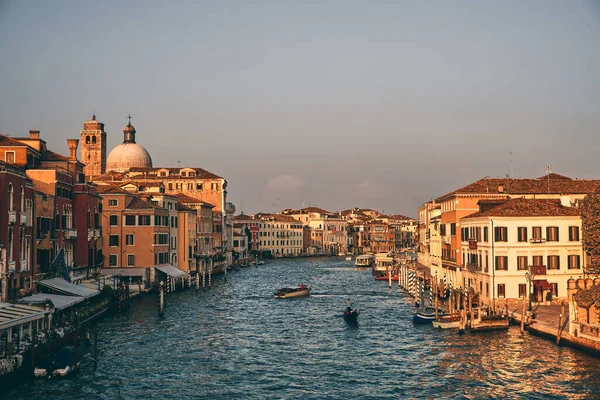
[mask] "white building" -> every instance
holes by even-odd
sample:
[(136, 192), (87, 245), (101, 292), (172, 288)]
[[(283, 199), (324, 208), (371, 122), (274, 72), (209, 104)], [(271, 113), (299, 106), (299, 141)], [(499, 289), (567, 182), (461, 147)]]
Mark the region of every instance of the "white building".
[(484, 304), (499, 302), (504, 305), (505, 299), (514, 300), (530, 296), (534, 303), (547, 302), (554, 299), (567, 299), (567, 280), (572, 278), (576, 279), (582, 277), (583, 255), (581, 237), (581, 220), (578, 209), (571, 207), (570, 202), (557, 200), (516, 198), (509, 200), (485, 200), (479, 202), (480, 211), (461, 219), (462, 255), (462, 267), (463, 287), (473, 287)]

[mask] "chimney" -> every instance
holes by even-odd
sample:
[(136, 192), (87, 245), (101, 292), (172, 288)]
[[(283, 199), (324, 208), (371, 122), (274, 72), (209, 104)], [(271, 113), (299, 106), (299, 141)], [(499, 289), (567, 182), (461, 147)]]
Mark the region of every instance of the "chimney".
[(73, 161), (77, 161), (77, 151), (79, 140), (77, 139), (67, 139), (67, 141), (69, 149), (70, 154), (69, 155), (69, 159)]
[(498, 185), (498, 193), (502, 193), (504, 192), (504, 188), (501, 184), (499, 187)]
[(40, 131), (38, 130), (31, 130), (29, 131), (30, 139), (39, 139), (40, 135)]

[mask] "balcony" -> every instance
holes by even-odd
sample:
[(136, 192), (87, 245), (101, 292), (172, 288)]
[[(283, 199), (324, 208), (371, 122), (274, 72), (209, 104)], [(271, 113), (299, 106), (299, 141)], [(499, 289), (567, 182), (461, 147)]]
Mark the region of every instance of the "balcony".
[(28, 220), (28, 215), (23, 213), (21, 213), (20, 216), (20, 224), (23, 225), (28, 225), (29, 227)]
[(94, 229), (93, 235), (94, 239), (98, 239), (102, 236), (102, 232), (100, 228), (96, 229)]
[(29, 265), (27, 260), (21, 260), (20, 263), (20, 270), (21, 272), (25, 272), (29, 271)]
[(451, 236), (449, 235), (443, 235), (442, 237), (441, 235), (442, 241), (442, 243), (445, 244), (450, 245), (451, 243)]
[(532, 244), (542, 244), (546, 242), (546, 239), (542, 238), (532, 238), (528, 241)]
[(76, 239), (77, 235), (77, 230), (75, 229), (66, 229), (65, 228), (64, 233), (65, 238), (70, 239)]
[(9, 261), (8, 264), (8, 272), (9, 274), (13, 274), (15, 271), (15, 261)]
[(469, 272), (473, 273), (477, 273), (482, 272), (482, 267), (479, 265), (475, 263), (467, 263), (466, 268)]
[(13, 224), (16, 223), (16, 211), (8, 211), (8, 222), (9, 224)]

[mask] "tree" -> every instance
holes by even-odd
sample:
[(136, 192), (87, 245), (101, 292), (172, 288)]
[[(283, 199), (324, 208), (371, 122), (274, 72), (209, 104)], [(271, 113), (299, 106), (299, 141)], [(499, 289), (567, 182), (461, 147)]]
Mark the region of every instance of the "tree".
[(583, 249), (587, 257), (587, 261), (584, 266), (584, 270), (585, 274), (594, 275), (600, 275), (600, 188), (598, 188), (594, 193), (588, 193), (581, 203), (582, 237), (582, 241)]

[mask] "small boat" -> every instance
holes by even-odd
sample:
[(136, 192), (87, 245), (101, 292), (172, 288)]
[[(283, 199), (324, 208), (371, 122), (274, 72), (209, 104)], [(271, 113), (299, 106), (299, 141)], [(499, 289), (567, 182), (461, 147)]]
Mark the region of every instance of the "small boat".
[(359, 310), (355, 308), (356, 309), (352, 309), (349, 305), (344, 311), (344, 318), (346, 322), (352, 324), (356, 324), (357, 322), (357, 318), (359, 314)]
[[(389, 278), (388, 274), (384, 274), (386, 273), (382, 274), (374, 275), (374, 279), (376, 280), (383, 281), (388, 281), (389, 279)], [(397, 282), (399, 281), (399, 276), (398, 274), (394, 274), (393, 276), (392, 274), (392, 281)]]
[(81, 355), (76, 356), (74, 346), (65, 346), (56, 351), (49, 360), (42, 360), (34, 370), (34, 375), (39, 378), (64, 377), (68, 376), (75, 372), (79, 367), (81, 359)]
[(353, 259), (351, 258), (353, 257), (349, 256), (345, 258), (346, 261), (350, 261)]
[[(427, 324), (432, 322), (436, 320), (436, 312), (435, 308), (431, 307), (427, 307), (423, 309), (418, 310), (413, 313), (413, 322), (419, 324)], [(438, 310), (438, 318), (440, 315), (444, 315), (444, 312), (442, 310)]]
[(374, 256), (369, 254), (365, 254), (367, 255), (360, 255), (356, 257), (355, 263), (355, 267), (361, 268), (362, 267), (366, 267), (370, 268), (373, 266), (374, 262)]
[(284, 298), (301, 297), (308, 296), (310, 292), (311, 288), (304, 285), (301, 285), (295, 288), (287, 287), (279, 289), (274, 295), (274, 298)]
[(459, 329), (460, 327), (460, 318), (458, 317), (454, 317), (447, 315), (449, 316), (446, 316), (438, 317), (438, 319), (433, 321), (432, 322), (433, 327), (437, 329)]

